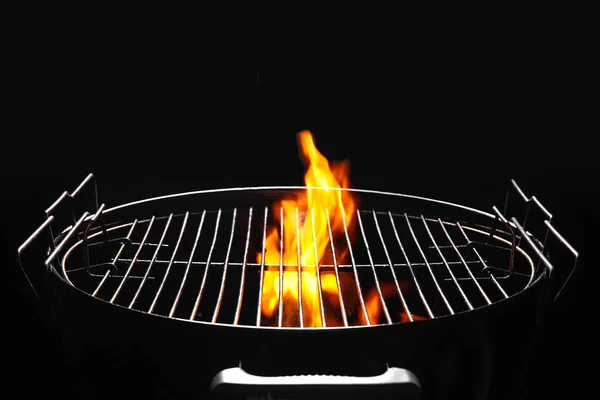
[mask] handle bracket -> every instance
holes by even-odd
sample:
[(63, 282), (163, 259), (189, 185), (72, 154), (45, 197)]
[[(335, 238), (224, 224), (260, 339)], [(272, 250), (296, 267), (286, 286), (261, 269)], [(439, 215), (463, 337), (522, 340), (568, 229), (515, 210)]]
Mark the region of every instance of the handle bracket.
[[(504, 223), (510, 218), (509, 230), (513, 232), (512, 226), (518, 233), (517, 247), (524, 241), (534, 253), (537, 259), (537, 270), (542, 265), (546, 269), (549, 278), (557, 280), (550, 294), (552, 302), (556, 301), (579, 265), (579, 254), (573, 247), (556, 229), (552, 224), (553, 215), (549, 211), (539, 200), (536, 196), (528, 197), (512, 178), (505, 197), (504, 211), (502, 215), (494, 206), (494, 210)], [(562, 251), (567, 252), (573, 261), (572, 266), (568, 274), (556, 274), (556, 260), (551, 256)], [(517, 196), (526, 206), (524, 216), (521, 221), (514, 216), (504, 217), (510, 213), (509, 205), (512, 192), (516, 192)], [(531, 214), (534, 209), (543, 215), (543, 223), (533, 227), (542, 233), (537, 237), (530, 232), (532, 222)], [(554, 240), (555, 246), (550, 244), (548, 239)]]
[[(22, 256), (25, 251), (35, 240), (40, 235), (42, 231), (47, 230), (49, 237), (50, 253), (44, 263), (47, 273), (51, 263), (57, 256), (74, 234), (79, 232), (79, 229), (90, 215), (86, 210), (79, 218), (76, 217), (74, 205), (74, 199), (88, 183), (93, 181), (94, 187), (95, 210), (94, 221), (103, 210), (104, 205), (100, 206), (98, 202), (98, 193), (97, 186), (94, 175), (90, 173), (86, 177), (76, 188), (72, 193), (65, 191), (45, 210), (46, 219), (19, 247), (17, 251), (17, 261), (21, 270), (24, 275), (36, 298), (40, 300), (40, 295), (24, 266)], [(65, 204), (69, 207), (71, 216), (73, 220), (73, 224), (65, 229), (66, 234), (58, 244), (51, 227), (56, 223), (55, 212), (60, 204)]]

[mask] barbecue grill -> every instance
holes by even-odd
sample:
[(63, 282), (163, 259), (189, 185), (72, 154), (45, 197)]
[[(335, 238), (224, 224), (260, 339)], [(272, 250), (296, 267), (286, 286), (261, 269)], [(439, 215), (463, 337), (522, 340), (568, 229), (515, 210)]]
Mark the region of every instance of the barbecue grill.
[[(356, 234), (353, 238), (345, 220), (342, 238), (334, 241), (330, 223), (326, 230), (331, 239), (324, 262), (301, 263), (299, 242), (297, 262), (284, 261), (284, 225), (280, 224), (280, 261), (265, 261), (267, 229), (277, 217), (284, 222), (283, 209), (271, 208), (272, 200), (303, 190), (307, 187), (250, 187), (195, 191), (155, 197), (111, 207), (100, 202), (94, 174), (89, 174), (73, 192), (66, 191), (45, 211), (46, 220), (18, 249), (19, 259), (44, 231), (49, 237), (44, 259), (21, 264), (36, 296), (46, 303), (61, 330), (72, 361), (83, 368), (88, 383), (101, 391), (179, 397), (250, 398), (375, 398), (509, 398), (525, 369), (525, 362), (546, 304), (556, 299), (577, 266), (578, 253), (553, 227), (551, 214), (536, 197), (527, 197), (514, 180), (509, 183), (504, 206), (487, 212), (440, 200), (372, 190), (342, 189), (361, 197), (361, 205), (355, 216)], [(295, 210), (296, 226), (314, 223), (315, 213), (328, 214), (328, 210)], [(296, 288), (295, 296), (286, 298), (285, 283)], [(278, 295), (266, 298), (267, 279)], [(273, 313), (265, 313), (264, 304), (270, 301), (275, 305)], [(41, 253), (31, 250), (32, 258)]]

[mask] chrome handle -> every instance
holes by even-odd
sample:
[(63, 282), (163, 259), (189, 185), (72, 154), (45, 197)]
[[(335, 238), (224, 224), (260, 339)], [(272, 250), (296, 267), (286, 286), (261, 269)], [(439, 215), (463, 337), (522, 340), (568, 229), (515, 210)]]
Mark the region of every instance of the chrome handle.
[(17, 254), (17, 262), (36, 298), (40, 299), (39, 291), (36, 288), (30, 276), (27, 272), (22, 261), (22, 256), (25, 251), (44, 230), (47, 230), (49, 234), (49, 241), (52, 251), (45, 261), (46, 272), (49, 268), (50, 264), (53, 260), (64, 247), (67, 242), (79, 229), (83, 223), (90, 215), (86, 210), (78, 220), (75, 216), (72, 202), (71, 205), (71, 212), (73, 219), (73, 225), (67, 228), (68, 232), (64, 238), (57, 245), (52, 230), (53, 221), (55, 223), (55, 216), (51, 214), (66, 200), (72, 201), (90, 181), (94, 181), (94, 190), (96, 206), (96, 213), (93, 220), (102, 211), (104, 204), (101, 208), (98, 203), (98, 191), (94, 176), (91, 172), (76, 188), (72, 193), (65, 191), (45, 210), (46, 220), (18, 247)]
[(211, 386), (211, 399), (268, 399), (272, 400), (338, 398), (348, 399), (369, 398), (368, 394), (377, 395), (377, 399), (403, 399), (416, 400), (420, 398), (420, 384), (416, 376), (408, 370), (394, 367), (388, 368), (382, 375), (365, 377), (360, 376), (315, 375), (270, 376), (259, 376), (248, 373), (240, 367), (224, 369), (214, 377)]
[(56, 257), (70, 239), (79, 229), (85, 220), (89, 215), (87, 211), (83, 213), (83, 214), (75, 224), (68, 232), (61, 241), (55, 248), (51, 254), (48, 257), (45, 262), (45, 266), (48, 268), (50, 264)]
[(41, 233), (44, 229), (48, 228), (53, 221), (55, 216), (49, 216), (24, 242), (18, 247), (17, 254), (17, 261), (25, 277), (36, 297), (36, 298), (40, 299), (38, 292), (35, 288), (31, 280), (25, 270), (23, 266), (22, 259), (22, 255), (25, 250)]
[[(67, 199), (70, 210), (71, 215), (74, 225), (77, 221), (77, 217), (75, 213), (74, 202), (75, 197), (77, 196), (88, 183), (93, 181), (94, 185), (94, 190), (95, 210), (94, 212), (98, 210), (99, 206), (98, 190), (96, 181), (95, 176), (90, 172), (86, 177), (75, 189), (72, 193), (65, 191), (45, 210), (46, 217), (48, 217)], [(49, 229), (51, 241), (51, 246), (54, 246), (55, 237), (51, 226)]]
[(66, 197), (72, 199), (78, 195), (81, 191), (89, 182), (94, 181), (95, 202), (96, 212), (99, 207), (98, 194), (97, 186), (94, 175), (90, 172), (86, 177), (77, 187), (72, 193), (65, 191), (60, 195), (58, 199), (49, 206), (44, 212), (48, 215), (57, 208), (59, 204), (63, 202)]
[[(25, 277), (34, 293), (36, 298), (40, 299), (39, 294), (26, 271), (23, 265), (22, 259), (22, 255), (26, 248), (30, 246), (31, 244), (41, 233), (46, 227), (50, 232), (50, 225), (54, 220), (54, 216), (50, 215), (19, 247), (17, 251), (17, 261)], [(58, 245), (54, 249), (45, 261), (46, 270), (48, 270), (51, 262), (55, 259), (58, 254), (64, 247), (67, 242), (80, 227), (89, 215), (89, 213), (85, 212), (76, 223), (68, 232)]]
[(555, 238), (559, 240), (564, 247), (571, 253), (574, 258), (574, 263), (569, 274), (559, 287), (559, 288), (554, 296), (553, 301), (555, 301), (559, 296), (576, 270), (579, 264), (579, 254), (573, 247), (547, 220), (544, 223), (548, 230), (548, 232), (553, 234)]
[[(527, 205), (526, 212), (522, 224), (514, 216), (510, 219), (512, 224), (518, 229), (520, 236), (519, 245), (523, 239), (538, 257), (538, 267), (541, 262), (547, 270), (549, 278), (555, 278), (555, 263), (551, 262), (552, 251), (557, 249), (548, 249), (548, 239), (552, 238), (558, 242), (569, 254), (574, 260), (570, 271), (566, 277), (557, 282), (555, 287), (558, 288), (550, 293), (552, 301), (556, 301), (579, 265), (579, 254), (575, 249), (556, 229), (552, 224), (553, 215), (548, 210), (535, 196), (527, 197), (514, 180), (511, 180), (511, 186), (517, 192), (519, 196)], [(532, 239), (527, 229), (528, 216), (532, 205), (536, 206), (545, 216), (543, 223), (545, 230), (545, 237), (537, 239), (543, 239), (543, 241), (537, 242)], [(508, 202), (510, 187), (507, 195), (505, 205), (505, 215), (508, 208)], [(550, 255), (546, 254), (549, 250)]]
[[(536, 197), (537, 196), (528, 197), (524, 194), (523, 190), (519, 187), (514, 179), (511, 179), (511, 184), (514, 189), (519, 195), (524, 202), (528, 204), (528, 210), (530, 204), (536, 205), (546, 216), (550, 221), (552, 218), (552, 214), (548, 210)], [(526, 215), (525, 220), (528, 219)], [(524, 223), (525, 224), (526, 220)]]
[[(553, 302), (556, 301), (577, 268), (578, 267), (579, 255), (577, 251), (573, 247), (550, 223), (549, 221), (544, 221), (544, 224), (548, 230), (547, 232), (552, 234), (569, 252), (574, 257), (574, 263), (567, 277), (562, 282), (558, 284), (558, 290), (551, 294)], [(548, 271), (549, 278), (553, 278), (555, 267), (544, 254), (543, 249), (538, 246), (530, 237), (523, 227), (519, 223), (516, 218), (512, 217), (511, 221), (516, 226), (520, 233), (522, 238), (524, 238), (529, 246), (537, 255), (541, 263), (545, 266)], [(545, 245), (546, 240), (544, 242)]]

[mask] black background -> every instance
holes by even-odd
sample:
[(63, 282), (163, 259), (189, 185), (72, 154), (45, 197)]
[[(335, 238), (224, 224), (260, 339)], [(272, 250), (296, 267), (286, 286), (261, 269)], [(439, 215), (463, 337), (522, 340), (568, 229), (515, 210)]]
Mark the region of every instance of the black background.
[(235, 68), (236, 62), (208, 68), (209, 60), (182, 48), (129, 46), (86, 49), (56, 46), (52, 51), (41, 52), (22, 65), (10, 110), (13, 123), (4, 133), (2, 166), (3, 240), (8, 258), (4, 268), (7, 320), (9, 380), (3, 389), (55, 393), (68, 384), (55, 333), (47, 329), (36, 315), (24, 281), (14, 261), (18, 245), (43, 221), (43, 210), (64, 190), (72, 190), (89, 171), (97, 176), (102, 201), (110, 205), (151, 195), (196, 189), (241, 185), (302, 184), (303, 168), (298, 157), (295, 134), (301, 129), (313, 130), (318, 148), (329, 160), (350, 159), (353, 186), (430, 196), (489, 210), (493, 204), (500, 206), (510, 178), (516, 179), (527, 195), (537, 195), (555, 216), (556, 226), (583, 256), (580, 271), (546, 325), (532, 366), (531, 391), (552, 397), (588, 386), (592, 371), (582, 363), (598, 350), (594, 342), (595, 265), (591, 265), (593, 219), (598, 217), (596, 202), (598, 187), (596, 155), (584, 119), (592, 106), (580, 96), (586, 85), (578, 73), (578, 59), (563, 48), (561, 55), (496, 47), (486, 52), (476, 45), (462, 49), (454, 47), (392, 66), (388, 61), (372, 61), (364, 69), (350, 61), (335, 67), (318, 67), (310, 60), (294, 60), (295, 69)]

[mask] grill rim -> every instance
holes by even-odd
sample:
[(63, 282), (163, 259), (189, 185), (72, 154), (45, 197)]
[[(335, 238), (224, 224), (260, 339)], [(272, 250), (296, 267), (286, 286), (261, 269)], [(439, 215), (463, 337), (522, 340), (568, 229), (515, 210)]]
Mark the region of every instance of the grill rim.
[[(306, 186), (242, 186), (238, 187), (233, 187), (212, 189), (182, 192), (159, 196), (150, 197), (143, 199), (125, 203), (102, 210), (101, 215), (129, 207), (150, 203), (150, 202), (170, 199), (188, 196), (241, 192), (261, 192), (294, 191), (310, 189), (324, 190), (324, 187)], [(496, 218), (496, 215), (468, 206), (443, 200), (408, 194), (370, 189), (346, 188), (331, 188), (326, 190), (339, 191), (345, 191), (362, 194), (389, 196), (434, 203), (441, 205), (453, 207), (478, 214), (492, 219)], [(87, 216), (84, 221), (90, 220), (93, 216)], [(517, 228), (510, 220), (511, 227)]]
[[(118, 205), (110, 208), (106, 208), (101, 211), (101, 215), (157, 201), (194, 196), (227, 193), (260, 192), (286, 192), (304, 190), (310, 187), (304, 186), (254, 186), (252, 187), (234, 187), (184, 192), (152, 197)], [(366, 189), (344, 188), (331, 190), (342, 190), (362, 194), (385, 196), (421, 201), (434, 204), (453, 207), (489, 218), (491, 224), (497, 215), (464, 205), (426, 197), (399, 193)], [(471, 310), (466, 310), (450, 314), (437, 316), (431, 320), (438, 320), (448, 317), (467, 314), (473, 311), (479, 311), (518, 297), (535, 285), (549, 273), (544, 267), (536, 272), (533, 263), (532, 256), (522, 248), (517, 246), (516, 250), (523, 254), (534, 270), (527, 285), (517, 292), (505, 298), (495, 301), (488, 305)], [(277, 326), (265, 326), (243, 325), (197, 320), (192, 320), (171, 316), (171, 317), (126, 307), (117, 303), (111, 303), (101, 298), (97, 298), (109, 305), (114, 305), (132, 311), (137, 311), (144, 314), (189, 322), (194, 322), (206, 325), (241, 328), (253, 328), (282, 330)], [(395, 322), (390, 324), (360, 325), (350, 327), (342, 326), (314, 327), (283, 327), (285, 331), (327, 330), (352, 329), (402, 325), (404, 322)], [(61, 274), (55, 270), (60, 279), (76, 290), (90, 297), (96, 297), (74, 285), (69, 278), (66, 269), (66, 261), (72, 250), (83, 242), (79, 240), (70, 246), (61, 259)], [(57, 237), (55, 242), (59, 242), (63, 237), (70, 232), (73, 226), (69, 226)], [(429, 318), (423, 321), (414, 320), (410, 322), (426, 322)], [(85, 220), (90, 220), (94, 216), (87, 216)], [(133, 221), (123, 222), (125, 226)], [(95, 232), (92, 236), (101, 234), (101, 232)], [(511, 227), (515, 228), (514, 223), (510, 222)], [(506, 239), (498, 237), (501, 241), (506, 241)], [(320, 186), (313, 188), (323, 190)]]

